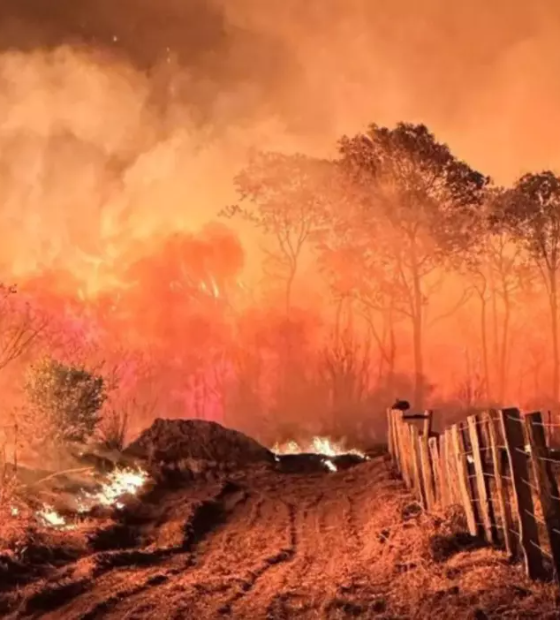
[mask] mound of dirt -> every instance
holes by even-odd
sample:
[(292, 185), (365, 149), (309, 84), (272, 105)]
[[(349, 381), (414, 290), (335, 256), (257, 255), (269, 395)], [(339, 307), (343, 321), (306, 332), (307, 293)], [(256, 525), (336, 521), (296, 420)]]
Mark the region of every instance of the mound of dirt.
[(225, 427), (215, 422), (196, 420), (156, 419), (152, 426), (143, 432), (140, 437), (125, 449), (124, 455), (165, 463), (190, 460), (234, 464), (240, 466), (259, 463), (274, 463), (274, 454), (254, 440), (240, 432)]

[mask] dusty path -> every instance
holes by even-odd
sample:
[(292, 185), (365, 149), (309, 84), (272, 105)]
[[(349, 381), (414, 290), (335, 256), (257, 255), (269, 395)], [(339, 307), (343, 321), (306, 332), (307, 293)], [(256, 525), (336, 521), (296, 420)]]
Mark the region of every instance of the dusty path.
[(391, 472), (387, 461), (380, 457), (351, 469), (330, 474), (282, 474), (265, 469), (231, 479), (155, 493), (144, 500), (143, 513), (127, 525), (131, 549), (109, 550), (90, 555), (54, 573), (48, 579), (7, 595), (12, 611), (3, 617), (16, 618), (32, 617), (75, 620), (100, 618), (137, 619), (193, 619), (236, 618), (241, 620), (335, 618), (420, 618), (555, 617), (553, 588), (528, 584), (518, 567), (508, 565), (501, 552), (485, 549), (459, 552), (444, 562), (434, 562), (430, 541), (436, 533), (445, 534), (445, 523), (422, 514)]

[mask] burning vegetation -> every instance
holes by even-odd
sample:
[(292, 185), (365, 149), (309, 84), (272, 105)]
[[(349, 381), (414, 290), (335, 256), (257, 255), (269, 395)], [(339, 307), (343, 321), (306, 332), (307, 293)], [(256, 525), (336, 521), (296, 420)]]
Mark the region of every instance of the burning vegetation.
[[(419, 2), (259, 2), (236, 0), (59, 2), (55, 11), (35, 0), (0, 3), (0, 497), (0, 615), (23, 617), (53, 613), (62, 617), (151, 617), (162, 608), (156, 588), (179, 617), (293, 618), (460, 616), (480, 600), (479, 618), (499, 616), (513, 599), (519, 616), (558, 611), (548, 586), (521, 582), (502, 556), (462, 538), (461, 515), (424, 515), (394, 479), (381, 455), (386, 438), (386, 408), (399, 395), (417, 411), (428, 407), (446, 412), (445, 425), (471, 411), (510, 404), (550, 410), (550, 429), (560, 411), (560, 173), (556, 167), (556, 62), (553, 12), (510, 1), (507, 13), (480, 0), (451, 7)], [(454, 556), (434, 558), (432, 536)]]

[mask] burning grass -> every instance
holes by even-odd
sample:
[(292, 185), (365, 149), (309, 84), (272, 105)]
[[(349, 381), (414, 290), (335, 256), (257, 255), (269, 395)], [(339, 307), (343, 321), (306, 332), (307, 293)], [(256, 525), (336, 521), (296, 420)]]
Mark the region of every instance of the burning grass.
[(87, 553), (92, 534), (101, 525), (99, 520), (92, 517), (93, 512), (99, 507), (118, 512), (125, 507), (126, 499), (139, 494), (149, 480), (145, 471), (126, 468), (115, 470), (99, 483), (97, 491), (93, 492), (84, 489), (76, 494), (74, 505), (79, 509), (57, 507), (42, 499), (42, 490), (37, 488), (32, 496), (28, 488), (18, 483), (16, 472), (2, 478), (0, 510), (0, 574), (6, 587), (41, 575), (44, 567), (74, 560)]
[[(305, 443), (299, 443), (295, 441), (290, 441), (283, 444), (275, 444), (271, 450), (275, 455), (276, 461), (281, 463), (285, 466), (289, 458), (305, 457), (309, 462), (310, 469), (312, 469), (314, 464), (319, 465), (321, 469), (331, 472), (337, 472), (341, 467), (345, 468), (359, 463), (369, 459), (363, 451), (355, 449), (347, 448), (343, 442), (336, 442), (327, 437), (320, 437), (318, 436), (313, 438)], [(295, 467), (296, 471), (298, 468), (298, 463)], [(310, 456), (315, 458), (310, 460)]]
[(347, 454), (351, 454), (365, 458), (365, 453), (355, 449), (350, 449), (345, 446), (343, 442), (336, 442), (326, 437), (314, 437), (306, 443), (299, 443), (295, 441), (290, 441), (283, 444), (275, 444), (271, 451), (279, 455), (307, 453), (312, 454), (317, 454), (330, 457), (334, 457)]

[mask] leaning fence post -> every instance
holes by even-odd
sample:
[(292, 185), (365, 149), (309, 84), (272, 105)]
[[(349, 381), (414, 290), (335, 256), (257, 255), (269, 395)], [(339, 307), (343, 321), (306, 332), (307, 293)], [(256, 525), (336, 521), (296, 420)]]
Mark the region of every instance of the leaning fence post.
[(560, 583), (560, 500), (558, 486), (550, 465), (549, 452), (546, 442), (545, 432), (541, 414), (537, 412), (525, 416), (526, 428), (531, 450), (531, 457), (533, 469), (549, 540), (554, 567), (556, 580)]
[(423, 487), (420, 466), (420, 435), (417, 427), (410, 424), (411, 452), (412, 466), (414, 485), (415, 491), (423, 507), (426, 509), (427, 505), (425, 494)]
[(504, 473), (498, 440), (498, 434), (496, 412), (487, 412), (485, 418), (492, 459), (494, 474), (496, 493), (501, 516), (504, 539), (504, 543), (506, 551), (510, 557), (515, 556), (517, 548), (517, 542), (514, 537), (511, 510), (509, 502), (506, 496), (506, 490), (504, 482)]
[(458, 425), (456, 424), (451, 427), (451, 433), (458, 480), (458, 489), (465, 512), (469, 531), (472, 536), (476, 536), (478, 532), (475, 513), (472, 501), (465, 455), (465, 447), (463, 438)]
[(440, 502), (438, 503), (443, 506), (442, 493), (441, 456), (437, 437), (431, 437), (428, 441), (429, 454), (432, 468), (434, 493), (434, 502)]
[(398, 412), (395, 412), (392, 426), (393, 428), (393, 438), (394, 460), (397, 470), (402, 476), (402, 450), (399, 424), (400, 426), (400, 421), (399, 417)]
[(450, 502), (449, 497), (448, 483), (449, 477), (447, 466), (447, 449), (446, 434), (442, 431), (439, 437), (439, 476), (440, 500), (443, 507), (447, 506)]
[(398, 429), (399, 419), (397, 413), (391, 409), (388, 409), (389, 440), (389, 450), (394, 464), (398, 472), (402, 475), (401, 449), (399, 440)]
[(529, 480), (528, 455), (525, 451), (525, 445), (524, 426), (518, 409), (512, 408), (499, 411), (512, 477), (516, 508), (519, 521), (520, 541), (527, 573), (530, 578), (537, 579), (545, 576), (538, 536), (538, 528), (534, 513), (534, 507)]
[(429, 436), (426, 427), (425, 431), (419, 439), (419, 447), (422, 477), (425, 499), (427, 510), (431, 510), (435, 504), (434, 487), (434, 480), (430, 456), (429, 443)]
[(395, 456), (393, 447), (394, 443), (393, 437), (393, 433), (392, 414), (391, 416), (392, 410), (388, 408), (386, 412), (387, 418), (387, 444), (388, 452), (394, 463), (395, 459)]
[(493, 521), (492, 507), (490, 503), (490, 497), (488, 481), (485, 475), (481, 452), (479, 426), (479, 418), (475, 415), (467, 416), (467, 421), (475, 472), (476, 484), (478, 495), (478, 505), (486, 540), (491, 543), (497, 540), (495, 523)]

